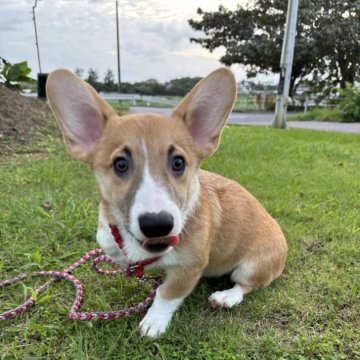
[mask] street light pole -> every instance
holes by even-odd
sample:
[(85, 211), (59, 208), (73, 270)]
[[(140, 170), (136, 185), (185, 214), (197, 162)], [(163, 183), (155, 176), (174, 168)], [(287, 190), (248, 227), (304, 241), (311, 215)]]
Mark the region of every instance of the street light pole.
[(284, 36), (282, 51), (280, 65), (280, 77), (276, 101), (275, 112), (272, 127), (277, 128), (286, 128), (286, 115), (290, 85), (294, 51), (295, 44), (298, 4), (298, 0), (288, 0), (287, 18), (286, 21)]
[(36, 43), (37, 53), (39, 69), (40, 73), (42, 72), (41, 69), (40, 56), (39, 49), (38, 38), (37, 31), (36, 20), (35, 13), (35, 9), (37, 5), (37, 0), (35, 0), (35, 3), (33, 7), (32, 8), (33, 18), (35, 34)]
[(120, 94), (121, 86), (121, 82), (120, 63), (120, 47), (119, 30), (119, 26), (118, 7), (118, 1), (116, 1), (116, 21), (117, 39), (117, 58), (118, 76), (118, 91)]

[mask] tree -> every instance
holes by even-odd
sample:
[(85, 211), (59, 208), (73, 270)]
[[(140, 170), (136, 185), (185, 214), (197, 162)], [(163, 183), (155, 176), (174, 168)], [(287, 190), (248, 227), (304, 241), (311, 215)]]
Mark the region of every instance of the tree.
[(97, 90), (98, 90), (98, 85), (97, 87), (98, 79), (98, 73), (96, 69), (90, 68), (88, 71), (88, 76), (86, 80), (87, 82)]
[(195, 84), (201, 80), (201, 78), (199, 77), (193, 77), (195, 78), (187, 77), (182, 77), (184, 78), (180, 78), (171, 80), (165, 84), (165, 87), (167, 94), (172, 95), (176, 95), (183, 96), (189, 92), (195, 85)]
[(127, 82), (121, 82), (121, 92), (124, 93), (133, 93), (135, 92), (134, 88), (132, 84)]
[(104, 84), (109, 85), (115, 84), (114, 83), (114, 75), (111, 69), (109, 69), (105, 72), (104, 79)]
[(142, 82), (138, 82), (133, 85), (135, 92), (145, 95), (160, 95), (164, 94), (164, 85), (160, 84), (156, 79), (149, 79), (147, 80)]
[(117, 89), (115, 83), (115, 79), (114, 74), (111, 69), (109, 69), (105, 72), (104, 79), (104, 91), (116, 91)]
[[(253, 0), (244, 5), (239, 5), (235, 11), (231, 11), (222, 6), (215, 12), (208, 12), (198, 9), (201, 20), (190, 19), (189, 23), (195, 30), (204, 31), (205, 37), (199, 38), (192, 38), (191, 40), (212, 51), (220, 47), (225, 47), (226, 53), (220, 60), (223, 64), (228, 65), (237, 63), (246, 65), (248, 77), (261, 73), (273, 72), (277, 74), (280, 70), (280, 61), (287, 8), (287, 1), (271, 0)], [(357, 0), (349, 0), (341, 2), (337, 0), (302, 0), (299, 4), (297, 34), (290, 89), (291, 93), (300, 82), (315, 71), (325, 76), (331, 76), (342, 85), (346, 76), (348, 82), (354, 83), (357, 70), (346, 73), (346, 69), (358, 69), (360, 64), (359, 48), (360, 40), (359, 22), (360, 18), (360, 8)]]
[[(359, 0), (346, 0), (342, 1), (336, 0), (318, 0), (318, 14), (315, 18), (316, 23), (313, 34), (317, 46), (321, 47), (322, 51), (322, 55), (327, 65), (325, 69), (320, 69), (319, 73), (323, 74), (328, 73), (328, 78), (340, 84), (341, 88), (346, 89), (346, 83), (353, 84), (356, 79), (360, 74), (360, 9)], [(316, 33), (317, 29), (322, 29)]]
[(76, 67), (74, 71), (76, 75), (80, 77), (81, 78), (83, 77), (84, 73), (84, 69), (80, 68), (81, 67)]

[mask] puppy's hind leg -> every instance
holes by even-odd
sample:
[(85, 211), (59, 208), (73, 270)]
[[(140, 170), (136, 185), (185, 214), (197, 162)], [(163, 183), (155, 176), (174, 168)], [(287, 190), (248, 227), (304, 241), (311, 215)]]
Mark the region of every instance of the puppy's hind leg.
[(235, 284), (233, 288), (222, 291), (218, 291), (212, 294), (209, 299), (210, 303), (213, 307), (222, 307), (229, 308), (242, 302), (244, 295), (252, 291), (252, 289), (268, 286), (269, 284), (281, 274), (284, 268), (285, 258), (281, 253), (278, 257), (268, 256), (257, 257), (256, 261), (251, 258), (243, 259), (233, 271), (231, 275), (231, 279)]
[(233, 288), (227, 290), (219, 291), (214, 292), (209, 298), (209, 301), (212, 307), (219, 307), (230, 308), (242, 302), (244, 294), (245, 294), (251, 291), (251, 288), (246, 287), (238, 284), (235, 284)]
[(249, 266), (244, 262), (243, 262), (235, 268), (231, 275), (231, 280), (236, 284), (230, 289), (215, 292), (209, 297), (209, 301), (212, 307), (219, 307), (230, 308), (236, 305), (241, 303), (245, 294), (249, 293), (254, 288), (251, 286), (250, 277), (251, 275)]

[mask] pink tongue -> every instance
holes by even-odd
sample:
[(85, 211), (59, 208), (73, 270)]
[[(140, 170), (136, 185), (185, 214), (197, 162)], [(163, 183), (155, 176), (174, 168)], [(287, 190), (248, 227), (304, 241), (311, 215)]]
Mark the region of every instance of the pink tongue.
[(170, 236), (169, 239), (170, 239), (169, 243), (169, 247), (170, 246), (176, 247), (180, 242), (180, 240), (178, 236), (174, 235), (175, 236)]
[(176, 246), (180, 243), (180, 240), (178, 236), (174, 235), (175, 236), (171, 236), (162, 238), (153, 238), (145, 239), (143, 243), (144, 248), (147, 248), (152, 245), (156, 245), (163, 244), (169, 246), (175, 247)]

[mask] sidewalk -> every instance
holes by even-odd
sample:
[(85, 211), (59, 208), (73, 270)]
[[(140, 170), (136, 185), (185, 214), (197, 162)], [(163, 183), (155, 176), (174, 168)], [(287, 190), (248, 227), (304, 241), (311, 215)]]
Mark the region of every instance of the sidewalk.
[[(287, 124), (288, 128), (297, 128), (328, 131), (358, 134), (360, 134), (360, 123), (344, 123), (330, 122), (308, 121), (288, 121)], [(230, 115), (228, 122), (230, 124), (242, 125), (271, 126), (273, 118), (273, 113), (267, 112), (255, 112), (245, 113), (235, 112)], [(165, 115), (171, 115), (172, 109), (144, 107), (130, 107), (129, 113), (150, 112), (159, 113)]]
[[(287, 128), (298, 128), (307, 129), (328, 131), (350, 133), (360, 134), (360, 123), (346, 123), (330, 122), (308, 121), (287, 121)], [(273, 113), (265, 113), (256, 112), (252, 113), (232, 113), (228, 121), (229, 124), (246, 125), (254, 125), (271, 126), (274, 117)]]

